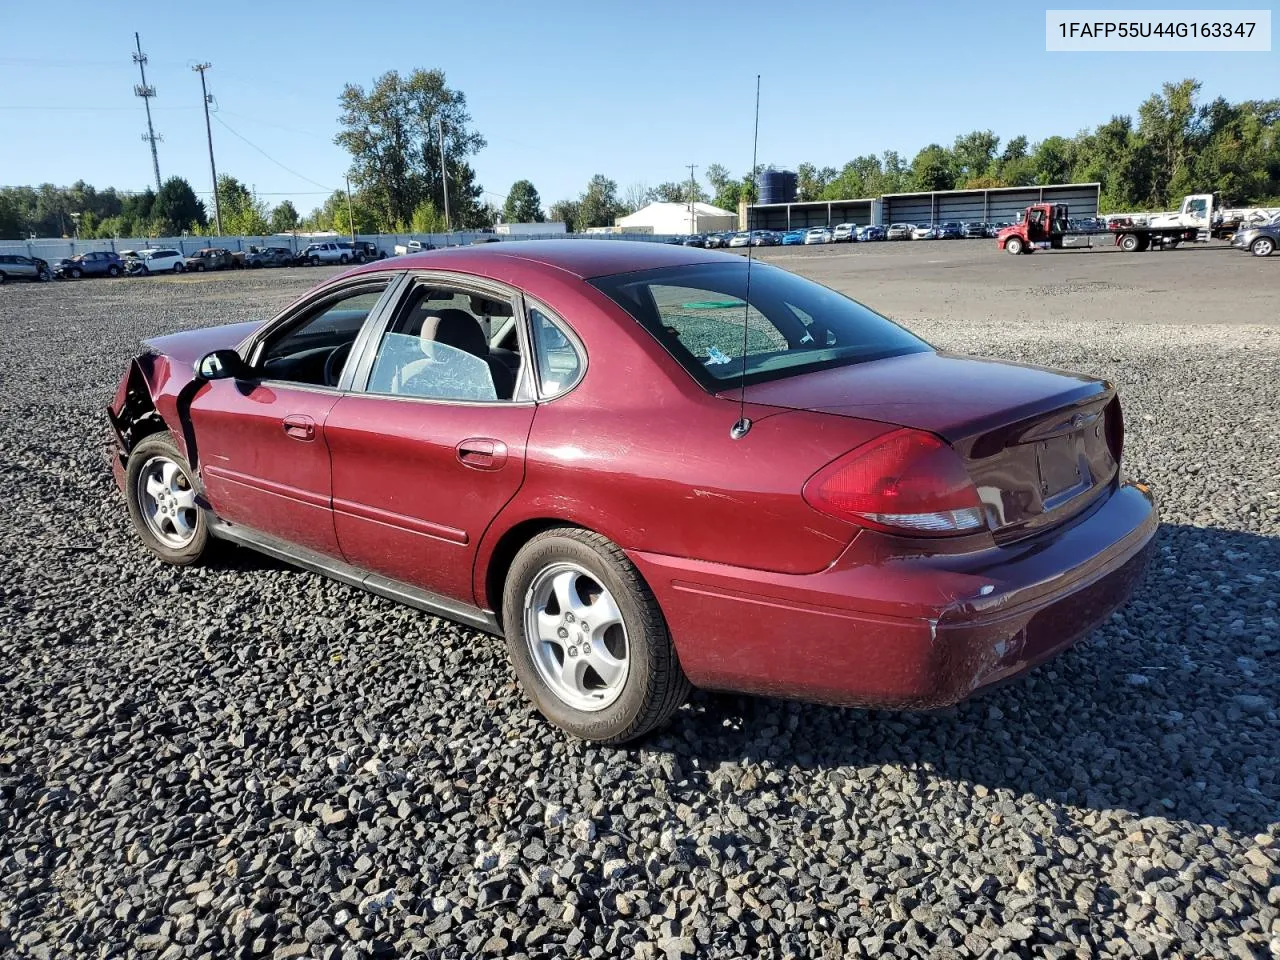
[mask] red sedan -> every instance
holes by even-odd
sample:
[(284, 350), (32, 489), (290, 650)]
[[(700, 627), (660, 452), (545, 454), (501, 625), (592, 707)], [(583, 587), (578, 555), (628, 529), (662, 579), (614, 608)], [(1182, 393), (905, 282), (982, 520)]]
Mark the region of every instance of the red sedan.
[(196, 563), (219, 539), (250, 547), (393, 599), (505, 636), (516, 675), (542, 714), (581, 738), (620, 743), (668, 720), (694, 686), (871, 706), (920, 709), (954, 703), (1070, 646), (1126, 600), (1148, 561), (1158, 518), (1146, 487), (1123, 478), (1121, 405), (1110, 383), (1044, 368), (941, 354), (899, 326), (834, 291), (769, 265), (718, 252), (661, 244), (599, 240), (507, 243), (410, 255), (357, 268), (323, 284), (268, 322), (208, 328), (157, 338), (130, 364), (108, 413), (116, 435), (115, 473), (140, 538), (162, 561)]

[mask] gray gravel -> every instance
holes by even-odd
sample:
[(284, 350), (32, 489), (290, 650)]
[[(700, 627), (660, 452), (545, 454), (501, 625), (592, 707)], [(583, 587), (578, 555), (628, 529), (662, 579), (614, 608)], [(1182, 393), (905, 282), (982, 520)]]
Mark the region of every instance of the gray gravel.
[[(103, 461), (103, 407), (139, 336), (269, 313), (324, 275), (320, 270), (3, 288), (0, 299), (0, 956), (59, 957), (606, 957), (1275, 957), (1280, 955), (1280, 610), (1280, 334), (1274, 326), (1149, 325), (1028, 316), (1029, 290), (965, 297), (911, 326), (939, 345), (1080, 369), (1115, 379), (1125, 398), (1129, 472), (1153, 483), (1165, 521), (1153, 569), (1138, 597), (1085, 644), (1022, 680), (942, 714), (916, 717), (699, 693), (667, 731), (630, 750), (599, 749), (569, 740), (532, 713), (517, 690), (498, 641), (241, 551), (211, 569), (173, 570), (150, 560), (135, 539)], [(987, 290), (1007, 281), (1011, 258), (989, 257), (988, 277)]]

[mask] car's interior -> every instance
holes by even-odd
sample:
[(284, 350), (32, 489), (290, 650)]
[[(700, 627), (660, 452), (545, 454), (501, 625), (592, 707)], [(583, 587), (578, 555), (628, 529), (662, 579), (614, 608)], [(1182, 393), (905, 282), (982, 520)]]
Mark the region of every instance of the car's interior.
[(507, 330), (503, 322), (514, 315), (511, 301), (494, 299), (443, 285), (419, 283), (410, 293), (384, 335), (378, 349), (368, 387), (368, 392), (442, 399), (512, 399), (517, 381), (521, 359), (514, 324)]
[[(407, 294), (380, 343), (368, 386), (368, 392), (445, 399), (512, 399), (522, 361), (512, 303), (445, 286), (419, 283)], [(256, 364), (265, 379), (334, 387), (338, 384), (358, 333), (384, 292), (385, 282), (353, 290), (322, 303), (265, 346)]]

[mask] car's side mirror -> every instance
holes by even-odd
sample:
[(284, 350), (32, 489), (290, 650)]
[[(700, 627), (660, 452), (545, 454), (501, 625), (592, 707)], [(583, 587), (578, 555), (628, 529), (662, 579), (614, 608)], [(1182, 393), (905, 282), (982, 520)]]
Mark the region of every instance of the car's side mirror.
[(200, 359), (196, 366), (196, 376), (200, 379), (206, 381), (225, 379), (244, 379), (249, 375), (249, 368), (237, 351), (229, 349), (220, 349), (207, 354)]

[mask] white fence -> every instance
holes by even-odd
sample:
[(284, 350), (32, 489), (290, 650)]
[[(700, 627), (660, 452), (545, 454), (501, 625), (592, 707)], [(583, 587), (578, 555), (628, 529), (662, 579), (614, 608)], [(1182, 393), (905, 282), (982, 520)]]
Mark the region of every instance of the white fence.
[[(313, 242), (350, 240), (349, 236), (324, 236), (283, 234), (268, 236), (194, 236), (81, 240), (66, 239), (0, 240), (0, 253), (40, 258), (50, 262), (92, 251), (118, 252), (127, 250), (158, 249), (176, 249), (184, 255), (190, 255), (203, 248), (221, 247), (234, 251), (247, 251), (250, 246), (287, 247), (296, 254)], [(389, 256), (394, 255), (394, 246), (416, 240), (442, 247), (468, 245), (479, 239), (513, 242), (541, 239), (585, 238), (598, 240), (663, 241), (663, 236), (633, 234), (581, 234), (505, 235), (483, 232), (458, 232), (446, 234), (401, 234), (357, 235), (357, 240), (372, 242)]]

